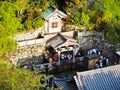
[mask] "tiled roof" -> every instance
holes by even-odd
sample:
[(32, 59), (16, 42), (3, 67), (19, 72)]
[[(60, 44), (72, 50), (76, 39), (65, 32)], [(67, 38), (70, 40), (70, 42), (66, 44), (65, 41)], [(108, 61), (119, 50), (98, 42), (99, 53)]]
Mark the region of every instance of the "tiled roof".
[(76, 40), (72, 38), (65, 36), (64, 37), (65, 39), (70, 42), (76, 43)]
[(75, 76), (74, 77), (76, 83), (79, 90), (120, 90), (120, 65), (115, 65), (117, 66), (112, 66), (104, 68), (97, 69), (83, 72), (77, 72), (77, 75)]
[(53, 15), (53, 14), (55, 10), (55, 8), (51, 7), (50, 8), (49, 6), (48, 11), (42, 13), (43, 18), (45, 19)]
[(46, 45), (50, 45), (54, 48), (55, 48), (62, 44), (66, 42), (70, 42), (76, 44), (77, 44), (77, 41), (75, 39), (61, 35), (59, 32), (58, 34), (46, 41)]
[(75, 82), (73, 78), (71, 77), (66, 77), (64, 78), (55, 78), (55, 81), (54, 82), (57, 87), (61, 87), (62, 85), (63, 89), (64, 90), (77, 90), (77, 85), (76, 87)]
[(66, 42), (66, 40), (62, 35), (58, 33), (58, 34), (46, 41), (46, 44), (49, 45), (50, 45), (54, 48), (55, 48), (65, 42)]
[(120, 56), (120, 51), (117, 51), (116, 54)]
[(67, 15), (63, 12), (59, 10), (52, 7), (50, 7), (49, 6), (48, 11), (42, 13), (43, 18), (46, 19), (52, 16), (53, 14), (58, 13), (63, 16), (66, 17)]

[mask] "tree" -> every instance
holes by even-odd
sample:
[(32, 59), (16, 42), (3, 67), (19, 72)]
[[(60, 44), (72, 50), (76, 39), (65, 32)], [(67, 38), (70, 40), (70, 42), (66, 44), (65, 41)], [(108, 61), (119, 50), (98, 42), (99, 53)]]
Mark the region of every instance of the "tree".
[(73, 14), (72, 12), (72, 19), (71, 17), (72, 21), (72, 24), (81, 25), (83, 25), (87, 26), (89, 22), (89, 16), (87, 15), (83, 12), (82, 13), (78, 12), (74, 12)]
[(13, 68), (13, 67), (10, 63), (3, 61), (0, 60), (0, 72), (1, 70), (0, 75), (0, 89), (3, 90), (39, 90), (40, 87), (44, 87), (46, 85), (44, 84), (40, 84), (40, 78), (44, 76), (45, 75), (40, 74), (36, 74), (33, 72), (23, 69), (17, 68)]
[(81, 23), (80, 24), (87, 26), (89, 22), (89, 16), (87, 14), (83, 13), (82, 12), (80, 21)]
[(21, 31), (30, 30), (36, 29), (42, 26), (43, 25), (42, 12), (42, 11), (46, 11), (47, 10), (49, 6), (49, 2), (46, 0), (24, 0), (26, 1), (22, 0), (24, 1), (18, 0), (16, 1), (18, 2), (16, 2), (18, 6), (18, 11), (17, 9), (18, 14), (17, 17), (18, 15), (21, 21), (22, 26), (23, 24), (23, 29), (22, 27)]
[(71, 17), (72, 21), (72, 24), (80, 25), (80, 20), (81, 14), (78, 12), (74, 12), (72, 15), (72, 19)]
[(53, 6), (57, 8), (58, 8), (59, 5), (58, 4), (59, 0), (48, 0), (51, 6)]
[(17, 45), (13, 39), (11, 37), (15, 35), (17, 31), (20, 27), (21, 25), (19, 19), (17, 19), (15, 14), (16, 10), (17, 9), (15, 4), (9, 3), (5, 1), (3, 2), (4, 1), (0, 1), (0, 53), (1, 55), (5, 53), (6, 51), (10, 51), (14, 49), (15, 47), (16, 49), (16, 45)]
[(66, 0), (65, 2), (65, 6), (64, 7), (66, 8), (64, 8), (66, 12), (72, 12), (70, 11), (74, 8), (78, 8), (78, 9), (82, 6), (82, 2), (79, 0)]
[(42, 11), (40, 11), (40, 9), (42, 10), (46, 10), (49, 5), (49, 1), (48, 3), (47, 0), (4, 0), (0, 1), (0, 43), (1, 41), (0, 46), (0, 55), (4, 54), (5, 52), (14, 50), (16, 48), (17, 44), (12, 38), (16, 33), (22, 31), (27, 30), (31, 30), (41, 27), (43, 24), (42, 15)]
[[(90, 20), (89, 20), (90, 22), (89, 23), (94, 25), (93, 29), (94, 27), (94, 31), (95, 30), (99, 31), (104, 32), (105, 38), (107, 41), (111, 42), (115, 42), (119, 41), (118, 38), (119, 34), (115, 27), (116, 27), (116, 25), (118, 26), (120, 22), (120, 15), (119, 11), (120, 7), (119, 4), (120, 6), (120, 1), (118, 0), (110, 0), (112, 1), (106, 0), (93, 0), (92, 2), (90, 1), (87, 2), (87, 4), (83, 4), (86, 6), (81, 8), (83, 8), (83, 12), (87, 12), (85, 13), (89, 16)], [(112, 35), (111, 37), (110, 33), (114, 33), (113, 37)]]

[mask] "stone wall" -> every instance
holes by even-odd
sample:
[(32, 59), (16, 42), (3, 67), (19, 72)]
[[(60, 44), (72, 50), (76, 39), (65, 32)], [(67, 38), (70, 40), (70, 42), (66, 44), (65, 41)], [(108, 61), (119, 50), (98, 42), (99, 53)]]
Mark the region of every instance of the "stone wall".
[(16, 42), (18, 43), (18, 47), (31, 45), (37, 44), (41, 44), (45, 45), (45, 43), (44, 38), (38, 38), (40, 39), (36, 39), (24, 41)]
[(30, 40), (38, 38), (39, 35), (43, 33), (44, 33), (44, 27), (41, 27), (36, 30), (31, 31), (24, 33), (20, 33), (15, 36), (14, 37), (15, 40), (19, 42), (19, 41), (23, 41)]
[(42, 62), (41, 59), (42, 61), (41, 57), (42, 53), (44, 49), (44, 48), (43, 44), (39, 43), (38, 44), (21, 46), (17, 48), (16, 49), (14, 52), (12, 52), (10, 56), (11, 56), (10, 59), (10, 61), (14, 64), (18, 63), (18, 61), (20, 65), (21, 63), (24, 64), (29, 62), (33, 63), (37, 62), (35, 63)]
[[(20, 34), (20, 37), (18, 34), (17, 37), (14, 39), (18, 42), (18, 46), (14, 52), (10, 54), (11, 58), (10, 59), (13, 63), (14, 64), (19, 63), (24, 66), (25, 65), (29, 65), (30, 63), (35, 64), (41, 64), (43, 59), (42, 60), (42, 56), (41, 56), (46, 44), (45, 45), (46, 40), (47, 40), (56, 35), (57, 33), (45, 35), (43, 36), (45, 37), (36, 39), (38, 36), (40, 32), (39, 30), (37, 31), (32, 33)], [(87, 49), (98, 46), (98, 47), (103, 48), (104, 48), (104, 49), (103, 51), (108, 51), (108, 50), (105, 50), (106, 48), (104, 47), (108, 47), (109, 45), (109, 49), (110, 48), (114, 46), (111, 44), (105, 43), (103, 41), (103, 34), (98, 32), (92, 31), (86, 31), (82, 32), (78, 32), (76, 35), (78, 35), (78, 40), (79, 44), (83, 49)], [(57, 72), (63, 72), (62, 71), (65, 67), (66, 69), (65, 70), (69, 70), (70, 68), (68, 69), (66, 67), (72, 66), (70, 65), (72, 64), (67, 64), (63, 66), (64, 68), (61, 68), (62, 66), (59, 68), (58, 68), (55, 64), (55, 68), (56, 70), (57, 68)], [(61, 32), (61, 34), (69, 37), (73, 37), (74, 35), (74, 31), (69, 31), (67, 32)], [(76, 70), (78, 68), (81, 66), (81, 62), (77, 62), (74, 64)], [(110, 55), (106, 55), (106, 52), (105, 53), (106, 57), (107, 56), (112, 56), (110, 57), (109, 57), (111, 61), (113, 58), (113, 57), (111, 53), (113, 53), (113, 52), (109, 50), (109, 52), (109, 54)], [(120, 49), (120, 44), (116, 45), (114, 47), (118, 47), (116, 48)], [(73, 67), (71, 67), (71, 70), (72, 70), (75, 68)], [(26, 38), (27, 37), (29, 38)], [(59, 69), (59, 71), (58, 70)]]
[[(69, 31), (67, 32), (60, 32), (60, 34), (70, 37), (73, 37), (74, 33), (73, 35), (74, 31)], [(48, 34), (44, 35), (44, 40), (46, 41), (55, 36), (57, 33), (51, 33), (53, 34)]]
[(18, 47), (14, 50), (15, 51), (11, 53), (10, 57), (10, 61), (14, 64), (18, 63), (17, 62), (21, 63), (26, 61), (31, 62), (35, 62), (33, 63), (38, 62), (42, 61), (41, 60), (41, 57), (40, 57), (43, 51), (45, 45), (45, 41), (44, 38), (40, 37), (40, 34), (44, 34), (44, 27), (41, 27), (36, 30), (33, 30), (28, 32), (22, 33), (20, 33), (13, 37), (16, 42), (18, 43)]
[(66, 32), (61, 32), (61, 34), (66, 36), (71, 37), (73, 38), (74, 36), (74, 31), (70, 31)]
[(35, 62), (40, 62), (41, 61), (41, 57), (40, 57), (44, 49), (45, 44), (44, 39), (45, 38), (40, 38), (42, 39), (37, 39), (25, 41), (18, 42), (18, 47), (14, 50), (16, 51), (12, 52), (10, 56), (11, 56), (10, 59), (14, 65), (15, 64), (18, 62), (20, 63), (30, 60), (28, 61)]
[[(39, 33), (39, 30), (35, 32), (34, 31), (32, 35), (31, 33), (32, 36), (29, 36), (31, 34), (26, 33), (26, 34), (22, 35), (21, 33), (20, 37), (16, 37), (17, 43), (18, 41), (18, 46), (16, 50), (11, 54), (11, 58), (10, 60), (15, 63), (18, 61), (21, 62), (28, 60), (30, 60), (35, 62), (37, 61), (40, 62), (41, 58), (40, 55), (41, 55), (43, 50), (45, 46), (45, 42), (49, 39), (57, 34), (57, 33), (45, 35), (44, 36), (43, 38), (36, 39), (35, 36), (36, 36), (37, 37)], [(90, 48), (94, 46), (97, 45), (98, 42), (99, 44), (102, 39), (102, 34), (97, 32), (89, 31), (86, 32), (78, 32), (79, 44), (82, 46), (80, 47), (87, 49), (85, 48)], [(70, 31), (68, 32), (61, 32), (61, 34), (69, 37), (73, 37), (74, 35), (74, 31)], [(28, 39), (24, 38), (24, 36), (27, 37), (27, 35), (30, 37)], [(35, 33), (36, 33), (36, 35), (34, 34)], [(17, 36), (19, 36), (18, 34)], [(95, 45), (93, 45), (94, 43)], [(35, 61), (34, 60), (35, 60), (37, 60)]]
[[(10, 60), (14, 63), (12, 64), (16, 64), (17, 62), (21, 63), (26, 62), (26, 63), (30, 62), (34, 63), (38, 63), (42, 62), (42, 58), (41, 55), (45, 47), (45, 42), (49, 39), (57, 34), (57, 33), (50, 34), (46, 35), (43, 35), (43, 38), (38, 38), (39, 36), (39, 34), (41, 34), (43, 29), (44, 29), (43, 27), (38, 29), (37, 30), (26, 33), (18, 34), (13, 38), (17, 41), (18, 45), (18, 46), (14, 52), (12, 53), (11, 53), (10, 57), (11, 55)], [(71, 37), (73, 37), (73, 31), (68, 31), (70, 32), (61, 32), (61, 34)]]
[(116, 50), (119, 51), (120, 51), (120, 43), (117, 43), (116, 46)]
[(78, 36), (79, 40), (78, 39), (79, 44), (83, 49), (87, 49), (98, 46), (99, 45), (100, 45), (103, 40), (103, 34), (99, 32), (93, 31), (85, 31), (83, 32), (78, 32)]

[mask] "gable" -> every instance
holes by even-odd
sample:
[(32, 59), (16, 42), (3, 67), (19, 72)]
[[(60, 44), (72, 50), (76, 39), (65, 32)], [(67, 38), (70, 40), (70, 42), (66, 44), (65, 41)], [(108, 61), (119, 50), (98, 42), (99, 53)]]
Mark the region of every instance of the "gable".
[(53, 15), (53, 14), (55, 10), (55, 8), (51, 7), (50, 8), (49, 6), (48, 11), (42, 12), (42, 16), (44, 19), (48, 18)]
[(73, 44), (78, 45), (77, 41), (75, 39), (65, 36), (64, 36), (59, 33), (58, 34), (46, 41), (47, 46), (48, 45), (52, 45), (53, 48), (57, 48), (57, 47), (69, 45)]
[(57, 13), (60, 17), (65, 18), (67, 15), (63, 12), (59, 10), (52, 7), (50, 7), (49, 6), (48, 11), (42, 13), (43, 18), (46, 19), (50, 18), (52, 16)]
[(53, 45), (51, 46), (55, 48), (62, 44), (65, 43), (66, 39), (59, 33), (58, 34), (48, 40), (47, 40), (46, 44), (49, 45)]
[(50, 17), (49, 16), (49, 20), (51, 19), (54, 20), (52, 19), (56, 20), (60, 19), (61, 21), (62, 16), (61, 16), (57, 13), (53, 13), (55, 14)]
[(116, 53), (119, 57), (120, 55), (120, 51), (117, 51)]

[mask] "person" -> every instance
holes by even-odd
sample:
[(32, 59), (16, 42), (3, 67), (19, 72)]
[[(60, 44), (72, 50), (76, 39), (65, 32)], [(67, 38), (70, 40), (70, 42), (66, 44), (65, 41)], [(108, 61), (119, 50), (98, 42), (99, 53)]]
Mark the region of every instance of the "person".
[(55, 55), (56, 54), (52, 55), (52, 60), (55, 61), (57, 60), (57, 56)]
[(91, 49), (92, 53), (92, 55), (96, 53), (96, 51), (93, 47), (93, 49)]
[(96, 69), (100, 68), (98, 61), (97, 63), (96, 61), (95, 68)]
[(80, 57), (81, 55), (80, 51), (78, 51), (76, 55), (76, 57)]
[(100, 59), (101, 60), (103, 60), (103, 56), (101, 54)]
[(49, 86), (51, 87), (55, 86), (53, 85), (54, 83), (54, 75), (50, 75), (49, 82)]
[(67, 55), (67, 59), (69, 60), (69, 63), (72, 58), (72, 56), (68, 51)]
[(103, 67), (101, 58), (99, 61), (99, 65), (101, 69)]
[(43, 54), (43, 63), (48, 63), (48, 57), (49, 59), (48, 54), (44, 53), (46, 54)]
[(60, 55), (62, 60), (64, 60), (66, 57), (67, 56), (63, 53), (60, 54), (62, 55)]
[(88, 49), (87, 55), (90, 55), (90, 50)]
[(49, 74), (49, 69), (47, 64), (45, 67), (45, 73), (47, 77)]
[(52, 63), (53, 59), (52, 61), (52, 58), (49, 58), (49, 63)]
[(109, 60), (110, 59), (106, 58), (106, 66), (108, 66), (109, 62)]
[(89, 50), (89, 55), (92, 55), (93, 53), (92, 49)]
[(96, 48), (96, 53), (99, 55), (101, 55), (101, 51), (100, 48)]
[(106, 65), (106, 57), (104, 56), (102, 60), (102, 64), (104, 68)]
[(84, 50), (81, 49), (80, 53), (82, 57), (83, 55), (84, 57)]

